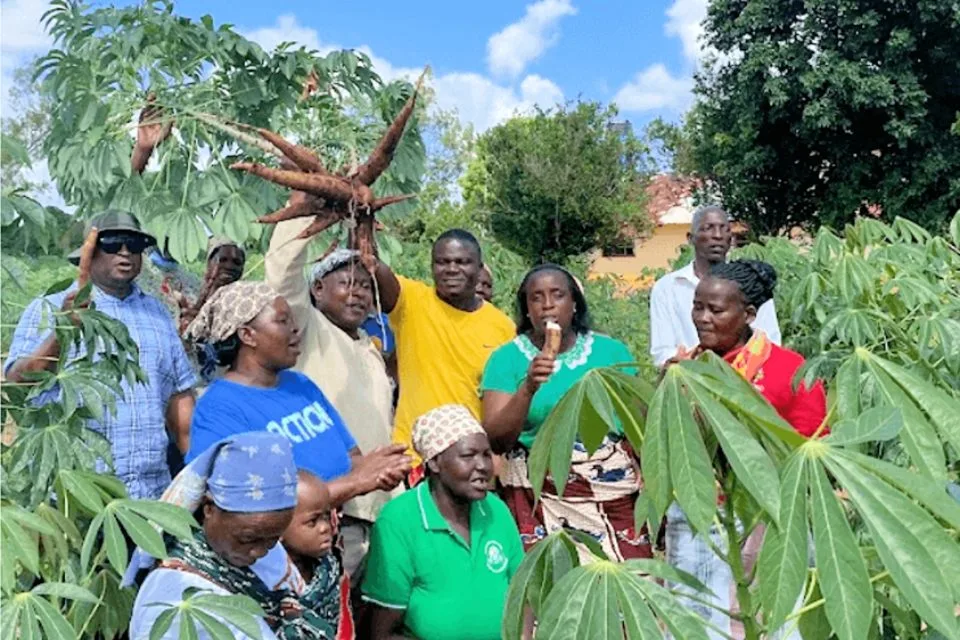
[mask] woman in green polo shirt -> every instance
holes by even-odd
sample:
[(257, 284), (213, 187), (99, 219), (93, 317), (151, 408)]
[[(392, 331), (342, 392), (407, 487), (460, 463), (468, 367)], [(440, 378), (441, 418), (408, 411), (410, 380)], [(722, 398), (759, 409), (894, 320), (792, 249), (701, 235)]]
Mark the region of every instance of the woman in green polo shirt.
[[(564, 496), (559, 496), (553, 478), (547, 477), (539, 501), (535, 499), (528, 475), (527, 459), (539, 429), (562, 397), (591, 370), (635, 361), (624, 343), (591, 330), (586, 300), (575, 277), (559, 265), (545, 264), (530, 270), (517, 291), (518, 335), (514, 340), (496, 350), (489, 358), (482, 377), (483, 423), (497, 453), (506, 453), (500, 476), (501, 494), (518, 523), (523, 543), (527, 549), (558, 529), (576, 529), (594, 538), (612, 561), (652, 557), (652, 549), (646, 529), (635, 529), (634, 508), (641, 486), (635, 455), (622, 433), (610, 432), (592, 456), (579, 440), (574, 444), (570, 471)], [(545, 349), (545, 326), (548, 321), (561, 326), (560, 347), (554, 354)]]
[(414, 637), (423, 640), (498, 640), (508, 585), (524, 555), (517, 527), (506, 505), (488, 490), (493, 467), (492, 451), (483, 428), (463, 405), (444, 405), (420, 417), (413, 427), (413, 446), (425, 462), (427, 481), (387, 503), (374, 524), (362, 593), (368, 607), (361, 620), (360, 637), (380, 639)]

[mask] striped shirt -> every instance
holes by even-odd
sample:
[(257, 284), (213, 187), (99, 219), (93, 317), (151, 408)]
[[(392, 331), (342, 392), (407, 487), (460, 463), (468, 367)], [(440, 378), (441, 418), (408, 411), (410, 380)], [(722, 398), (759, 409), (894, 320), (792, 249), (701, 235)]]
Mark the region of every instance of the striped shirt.
[[(170, 397), (195, 387), (196, 377), (169, 313), (159, 300), (146, 294), (134, 283), (131, 293), (125, 299), (118, 299), (94, 286), (92, 299), (97, 310), (123, 324), (139, 348), (139, 363), (149, 380), (133, 389), (125, 380), (121, 384), (125, 396), (116, 398), (116, 415), (106, 414), (101, 422), (90, 420), (88, 426), (106, 437), (111, 444), (115, 473), (124, 483), (131, 498), (158, 499), (171, 480), (166, 461), (168, 438), (166, 428), (166, 407)], [(29, 357), (51, 333), (52, 319), (50, 312), (59, 310), (67, 294), (74, 289), (75, 285), (68, 290), (32, 301), (23, 313), (16, 328), (4, 370), (5, 375), (18, 359)], [(39, 398), (40, 402), (55, 401), (60, 393), (55, 389)], [(73, 350), (71, 359), (80, 354)]]

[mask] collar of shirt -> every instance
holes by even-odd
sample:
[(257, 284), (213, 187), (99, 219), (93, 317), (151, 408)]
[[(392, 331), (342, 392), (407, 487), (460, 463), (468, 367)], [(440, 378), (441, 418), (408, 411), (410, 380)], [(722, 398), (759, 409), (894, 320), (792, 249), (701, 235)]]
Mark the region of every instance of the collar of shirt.
[[(447, 521), (440, 512), (433, 498), (429, 488), (429, 480), (425, 479), (417, 487), (417, 497), (423, 526), (425, 530), (446, 531), (455, 535), (453, 530)], [(470, 515), (470, 530), (472, 540), (483, 528), (483, 523), (487, 516), (487, 511), (483, 504), (483, 500), (471, 502)]]
[(699, 284), (700, 280), (696, 275), (694, 267), (694, 262), (691, 261), (689, 264), (674, 272), (675, 278), (677, 280), (683, 280), (691, 283), (694, 287)]

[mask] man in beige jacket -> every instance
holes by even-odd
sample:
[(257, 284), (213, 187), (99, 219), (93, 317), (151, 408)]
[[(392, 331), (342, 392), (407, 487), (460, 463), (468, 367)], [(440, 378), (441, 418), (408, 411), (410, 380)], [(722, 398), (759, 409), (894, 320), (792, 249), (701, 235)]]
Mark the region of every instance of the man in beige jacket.
[[(292, 309), (301, 335), (301, 353), (296, 368), (316, 383), (338, 411), (364, 454), (390, 444), (393, 418), (392, 389), (380, 352), (360, 327), (372, 309), (374, 301), (373, 280), (359, 262), (357, 253), (343, 249), (335, 251), (313, 267), (309, 282), (304, 274), (309, 240), (296, 239), (300, 232), (311, 222), (312, 218), (300, 218), (276, 224), (265, 261), (266, 282), (284, 296)], [(379, 491), (353, 499), (345, 505), (341, 529), (345, 549), (344, 566), (353, 584), (359, 583), (359, 577), (355, 575), (368, 549), (370, 527), (391, 494)]]

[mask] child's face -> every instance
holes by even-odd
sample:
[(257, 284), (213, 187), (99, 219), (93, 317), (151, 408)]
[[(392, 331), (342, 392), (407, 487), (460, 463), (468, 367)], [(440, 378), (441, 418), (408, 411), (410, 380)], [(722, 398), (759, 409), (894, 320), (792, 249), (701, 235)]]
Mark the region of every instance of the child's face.
[(330, 553), (333, 541), (333, 529), (331, 524), (330, 501), (329, 492), (325, 484), (317, 482), (298, 489), (298, 503), (291, 523), (283, 535), (283, 544), (288, 550), (306, 557), (318, 558)]

